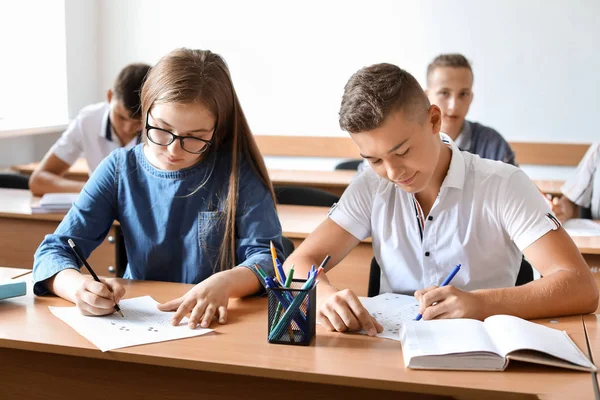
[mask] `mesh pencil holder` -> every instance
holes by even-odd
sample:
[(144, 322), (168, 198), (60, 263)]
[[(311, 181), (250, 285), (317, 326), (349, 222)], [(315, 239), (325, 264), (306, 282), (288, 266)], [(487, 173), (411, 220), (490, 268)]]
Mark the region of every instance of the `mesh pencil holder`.
[(298, 345), (309, 345), (315, 334), (316, 316), (316, 284), (311, 288), (305, 289), (301, 289), (306, 281), (294, 279), (289, 288), (278, 287), (268, 289), (268, 339), (269, 343)]

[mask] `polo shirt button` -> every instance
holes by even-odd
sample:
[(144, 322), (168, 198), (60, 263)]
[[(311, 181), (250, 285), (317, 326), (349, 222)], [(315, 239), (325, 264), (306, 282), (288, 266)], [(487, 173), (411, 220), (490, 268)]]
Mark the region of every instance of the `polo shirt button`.
[(429, 257), (430, 253), (431, 252), (425, 252), (425, 256), (428, 257)]
[(428, 216), (428, 220), (431, 221), (433, 220), (433, 216)]

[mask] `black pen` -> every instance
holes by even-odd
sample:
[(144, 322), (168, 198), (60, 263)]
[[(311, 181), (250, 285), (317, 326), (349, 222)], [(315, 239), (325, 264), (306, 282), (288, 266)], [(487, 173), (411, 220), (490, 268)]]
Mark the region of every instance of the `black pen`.
[(330, 258), (331, 258), (330, 255), (326, 255), (326, 256), (320, 265), (319, 268), (324, 269)]
[[(98, 282), (102, 283), (96, 274), (92, 269), (83, 256), (79, 249), (75, 244), (72, 239), (68, 239), (68, 243), (74, 252), (77, 257), (83, 264), (86, 267), (90, 274), (96, 282)], [(124, 315), (120, 309), (120, 308), (115, 301), (115, 305), (114, 307), (115, 311), (121, 315), (124, 319)]]

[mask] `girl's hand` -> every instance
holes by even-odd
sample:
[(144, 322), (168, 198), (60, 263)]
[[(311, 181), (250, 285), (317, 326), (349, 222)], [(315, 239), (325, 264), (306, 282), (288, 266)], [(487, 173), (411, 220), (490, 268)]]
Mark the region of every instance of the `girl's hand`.
[(112, 314), (115, 311), (114, 306), (118, 303), (125, 293), (124, 287), (115, 279), (100, 279), (101, 283), (94, 280), (90, 277), (82, 280), (74, 295), (76, 305), (83, 315), (96, 316)]
[(176, 311), (172, 321), (172, 325), (178, 325), (184, 316), (191, 312), (191, 316), (188, 325), (190, 329), (194, 329), (199, 323), (202, 328), (208, 328), (212, 322), (213, 318), (218, 316), (219, 323), (224, 324), (227, 319), (227, 308), (231, 286), (226, 276), (222, 273), (217, 273), (197, 285), (191, 289), (183, 296), (165, 303), (159, 304), (158, 309), (162, 311)]

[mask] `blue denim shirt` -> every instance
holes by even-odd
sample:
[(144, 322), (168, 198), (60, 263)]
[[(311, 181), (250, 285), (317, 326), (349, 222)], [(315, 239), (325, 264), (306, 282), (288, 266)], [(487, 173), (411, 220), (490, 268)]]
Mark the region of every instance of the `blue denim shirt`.
[[(197, 165), (178, 171), (165, 171), (157, 169), (148, 162), (143, 153), (143, 143), (129, 150), (116, 149), (100, 165), (85, 185), (80, 195), (54, 233), (47, 235), (35, 253), (33, 275), (35, 293), (39, 295), (48, 293), (44, 281), (64, 269), (81, 267), (66, 241), (70, 238), (79, 246), (86, 258), (104, 240), (114, 220), (119, 221), (123, 232), (128, 259), (128, 264), (124, 277), (131, 279), (199, 283), (220, 269), (215, 263), (224, 234), (224, 204), (220, 201), (227, 196), (231, 158), (228, 152), (214, 153)], [(235, 237), (237, 265), (247, 267), (259, 264), (267, 273), (274, 274), (269, 244), (272, 240), (278, 251), (278, 255), (282, 257), (281, 230), (274, 203), (268, 191), (247, 162), (243, 161), (239, 169), (239, 187)]]

